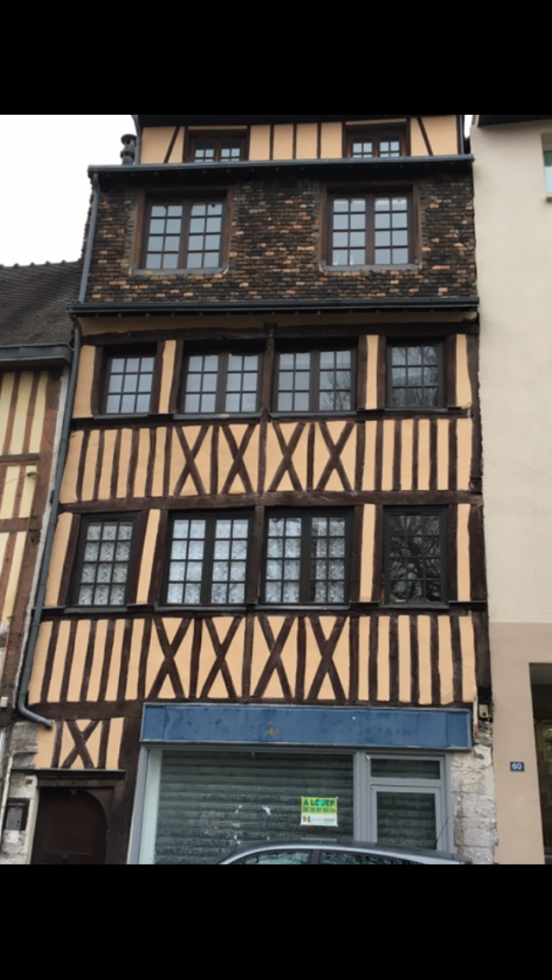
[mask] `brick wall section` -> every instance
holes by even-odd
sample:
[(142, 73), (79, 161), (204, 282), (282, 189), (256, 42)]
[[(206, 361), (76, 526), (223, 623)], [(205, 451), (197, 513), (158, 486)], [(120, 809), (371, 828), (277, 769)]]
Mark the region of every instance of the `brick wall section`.
[(134, 190), (118, 188), (102, 196), (87, 298), (87, 302), (222, 302), (266, 300), (320, 300), (375, 299), (383, 297), (467, 297), (476, 295), (475, 243), (472, 182), (469, 175), (448, 174), (429, 177), (419, 182), (422, 232), (422, 265), (417, 270), (331, 273), (321, 267), (322, 210), (323, 190), (319, 181), (293, 179), (246, 181), (235, 184), (229, 266), (223, 273), (197, 275), (131, 274), (138, 196)]

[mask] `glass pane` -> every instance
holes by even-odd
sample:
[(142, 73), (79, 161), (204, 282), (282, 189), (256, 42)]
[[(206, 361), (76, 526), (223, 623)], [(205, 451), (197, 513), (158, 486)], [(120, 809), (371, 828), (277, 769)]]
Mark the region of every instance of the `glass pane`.
[(377, 818), (378, 844), (385, 846), (415, 848), (425, 850), (437, 850), (439, 832), (437, 827), (435, 795), (425, 793), (389, 793), (377, 792)]
[(94, 591), (92, 587), (85, 586), (80, 588), (79, 595), (79, 600), (78, 598), (79, 605), (86, 606), (91, 606), (93, 603), (93, 597)]
[(168, 590), (167, 600), (168, 604), (182, 604), (183, 598), (183, 591), (182, 586), (174, 584), (170, 584)]
[(548, 194), (552, 194), (552, 151), (546, 150), (544, 156), (545, 160), (546, 180), (546, 186)]
[(274, 866), (285, 866), (308, 865), (311, 861), (311, 852), (280, 852), (257, 855), (246, 859), (242, 864), (249, 865)]
[(85, 550), (84, 560), (87, 562), (94, 562), (98, 560), (99, 556), (99, 546), (95, 544), (87, 544)]
[(341, 866), (384, 866), (406, 864), (410, 864), (411, 862), (394, 858), (388, 858), (375, 855), (347, 852), (339, 852), (323, 852), (320, 856), (320, 864), (324, 865)]
[(371, 758), (371, 773), (373, 778), (439, 780), (441, 776), (441, 766), (439, 761), (427, 760), (399, 760)]

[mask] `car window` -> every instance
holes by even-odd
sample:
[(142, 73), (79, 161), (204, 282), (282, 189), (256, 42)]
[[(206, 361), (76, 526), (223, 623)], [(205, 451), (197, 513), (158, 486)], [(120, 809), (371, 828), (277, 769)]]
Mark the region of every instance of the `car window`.
[(247, 865), (306, 865), (311, 863), (311, 852), (297, 851), (283, 851), (281, 852), (269, 852), (257, 854), (245, 859), (241, 863)]
[(329, 865), (414, 865), (416, 862), (395, 858), (386, 857), (370, 854), (362, 853), (331, 851), (326, 851), (321, 853), (320, 858), (320, 864)]

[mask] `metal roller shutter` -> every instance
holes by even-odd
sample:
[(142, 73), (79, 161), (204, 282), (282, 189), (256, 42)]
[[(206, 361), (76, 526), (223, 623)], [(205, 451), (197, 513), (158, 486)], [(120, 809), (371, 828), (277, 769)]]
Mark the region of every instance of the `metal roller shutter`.
[[(353, 755), (298, 755), (291, 753), (198, 753), (165, 752), (163, 758), (156, 845), (156, 864), (200, 864), (216, 862), (241, 844), (286, 839), (313, 839), (336, 840), (353, 838)], [(339, 828), (315, 828), (308, 830), (301, 827), (301, 797), (338, 798)]]

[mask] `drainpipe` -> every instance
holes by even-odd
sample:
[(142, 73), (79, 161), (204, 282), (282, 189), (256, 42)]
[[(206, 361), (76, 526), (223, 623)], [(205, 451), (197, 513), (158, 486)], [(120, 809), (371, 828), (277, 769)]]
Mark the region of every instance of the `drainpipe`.
[(137, 135), (136, 155), (135, 159), (136, 165), (141, 163), (142, 133), (139, 121), (139, 115), (132, 115), (135, 124)]
[[(33, 611), (28, 644), (23, 669), (17, 703), (18, 713), (28, 720), (51, 730), (54, 725), (51, 721), (35, 714), (26, 707), (30, 681), (44, 606), (47, 581), (58, 516), (61, 487), (68, 451), (71, 423), (76, 386), (81, 342), (81, 331), (80, 324), (76, 323), (75, 338), (70, 376), (56, 474), (46, 535), (46, 539), (35, 607)], [(91, 225), (91, 235), (93, 230)]]

